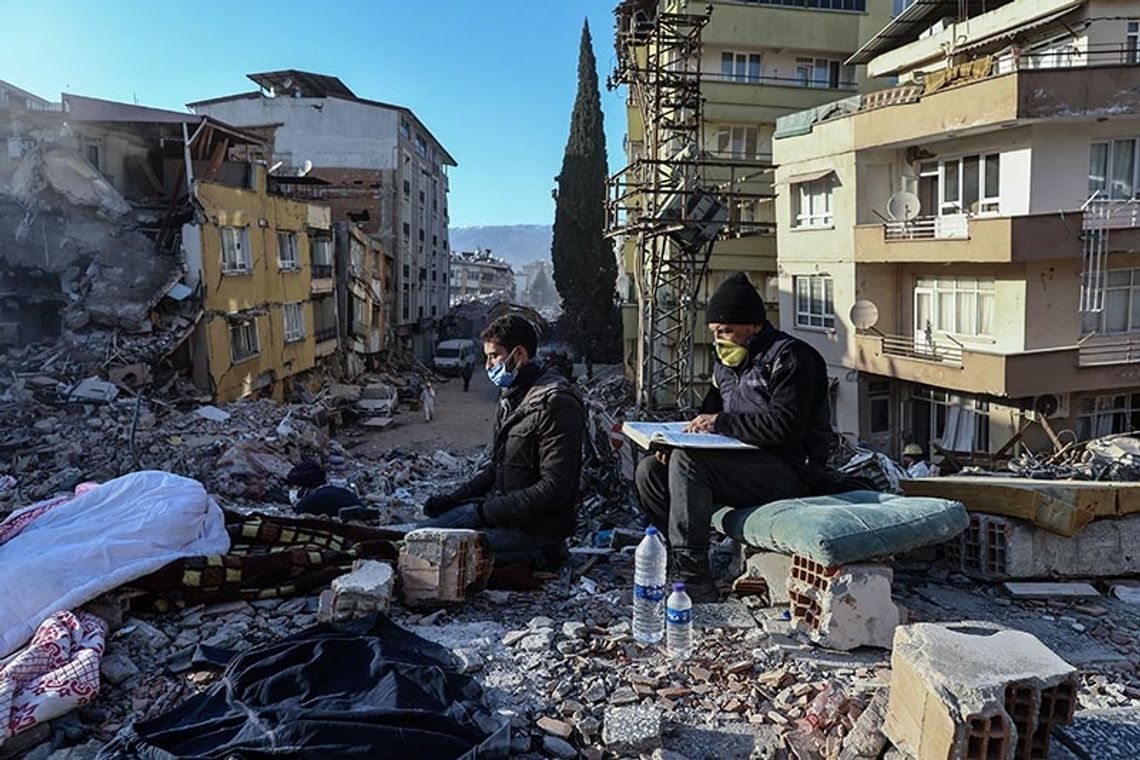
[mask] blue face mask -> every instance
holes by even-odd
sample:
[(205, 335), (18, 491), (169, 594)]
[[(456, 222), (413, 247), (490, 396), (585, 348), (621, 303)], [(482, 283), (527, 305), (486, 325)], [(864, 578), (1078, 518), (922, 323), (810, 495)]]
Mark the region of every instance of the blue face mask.
[(518, 366), (511, 370), (507, 370), (507, 365), (510, 358), (510, 353), (504, 360), (492, 366), (486, 370), (488, 377), (493, 384), (501, 388), (505, 389), (510, 387), (516, 379)]

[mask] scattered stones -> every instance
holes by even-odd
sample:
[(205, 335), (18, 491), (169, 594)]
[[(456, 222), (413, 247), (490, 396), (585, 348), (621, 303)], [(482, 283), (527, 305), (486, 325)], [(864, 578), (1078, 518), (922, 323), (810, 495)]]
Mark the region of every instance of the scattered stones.
[(546, 733), (564, 739), (568, 739), (574, 731), (574, 727), (563, 721), (544, 716), (537, 721), (537, 726)]
[(577, 750), (568, 742), (556, 736), (547, 735), (543, 737), (543, 747), (545, 751), (558, 758), (575, 758), (578, 754)]

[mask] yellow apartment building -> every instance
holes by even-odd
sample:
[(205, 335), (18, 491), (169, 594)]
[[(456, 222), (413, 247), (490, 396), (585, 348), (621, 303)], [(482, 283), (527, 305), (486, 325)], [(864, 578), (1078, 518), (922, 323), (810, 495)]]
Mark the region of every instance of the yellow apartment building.
[(911, 5), (849, 60), (877, 75), (897, 77), (900, 85), (778, 121), (774, 144), (780, 303), (784, 329), (814, 344), (825, 356), (834, 385), (833, 405), (838, 429), (895, 455), (911, 441), (963, 463), (1027, 445), (1034, 449), (1140, 427), (1140, 122), (1140, 2), (1130, 0), (993, 0), (961, 17), (957, 0)]
[(201, 214), (200, 222), (183, 226), (183, 244), (187, 259), (187, 284), (202, 291), (203, 313), (190, 342), (194, 381), (199, 387), (209, 390), (219, 402), (257, 394), (282, 399), (297, 376), (315, 367), (319, 358), (336, 351), (338, 336), (333, 276), (333, 241), (328, 207), (294, 201), (268, 192), (265, 165), (251, 162), (248, 187), (237, 187), (202, 181), (193, 183), (193, 200)]

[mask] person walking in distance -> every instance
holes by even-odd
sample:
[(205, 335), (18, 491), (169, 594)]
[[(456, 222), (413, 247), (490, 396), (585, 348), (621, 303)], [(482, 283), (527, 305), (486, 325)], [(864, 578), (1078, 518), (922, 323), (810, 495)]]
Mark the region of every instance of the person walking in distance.
[(463, 365), (461, 374), (463, 381), (463, 391), (468, 392), (470, 383), (473, 375), (473, 362), (469, 362)]
[(425, 422), (431, 422), (434, 416), (434, 404), (436, 393), (430, 381), (425, 382), (424, 388), (421, 393), (421, 404), (424, 414)]

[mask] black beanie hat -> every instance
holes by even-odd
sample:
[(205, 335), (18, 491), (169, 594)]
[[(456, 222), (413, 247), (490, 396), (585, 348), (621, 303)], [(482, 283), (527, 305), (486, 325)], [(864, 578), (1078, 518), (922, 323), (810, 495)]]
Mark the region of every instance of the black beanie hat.
[(736, 272), (727, 278), (716, 290), (708, 301), (706, 313), (706, 322), (725, 324), (764, 324), (766, 320), (766, 306), (761, 296), (743, 272)]

